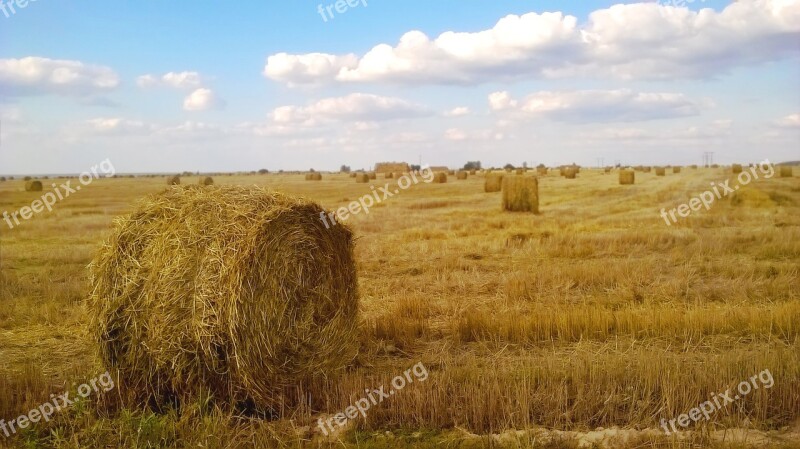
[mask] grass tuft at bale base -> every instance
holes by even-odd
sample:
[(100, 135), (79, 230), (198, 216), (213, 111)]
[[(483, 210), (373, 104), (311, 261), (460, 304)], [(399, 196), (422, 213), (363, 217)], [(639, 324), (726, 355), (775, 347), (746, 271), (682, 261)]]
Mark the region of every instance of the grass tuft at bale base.
[(160, 407), (210, 394), (217, 405), (235, 407), (245, 405), (267, 413), (296, 406), (299, 389), (325, 377), (331, 377), (349, 365), (357, 353), (358, 291), (351, 230), (342, 223), (329, 229), (318, 219), (324, 210), (316, 203), (275, 193), (259, 187), (210, 186), (206, 188), (194, 185), (172, 188), (141, 200), (130, 215), (116, 219), (114, 230), (90, 265), (89, 330), (106, 368), (119, 374), (118, 388), (123, 400), (142, 406)]

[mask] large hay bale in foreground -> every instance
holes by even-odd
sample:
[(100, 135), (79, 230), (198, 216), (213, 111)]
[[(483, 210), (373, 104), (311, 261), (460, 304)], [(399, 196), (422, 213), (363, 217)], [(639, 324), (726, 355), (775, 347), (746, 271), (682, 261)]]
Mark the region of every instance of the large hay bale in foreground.
[(203, 186), (210, 186), (214, 184), (214, 181), (212, 177), (206, 176), (208, 177), (201, 177), (199, 181), (199, 184)]
[(370, 179), (370, 176), (366, 173), (358, 173), (356, 177), (356, 183), (369, 183)]
[(305, 180), (308, 181), (321, 181), (322, 177), (321, 173), (317, 172), (313, 172), (305, 175)]
[(486, 175), (485, 182), (485, 192), (490, 193), (494, 192), (498, 192), (502, 190), (502, 182), (505, 175), (498, 173), (490, 173)]
[(211, 394), (218, 405), (235, 406), (243, 403), (262, 411), (294, 406), (298, 387), (338, 372), (352, 361), (357, 351), (358, 291), (351, 230), (341, 223), (329, 228), (320, 220), (321, 206), (256, 187), (220, 186), (186, 186), (173, 188), (141, 200), (133, 213), (116, 221), (114, 230), (90, 265), (91, 293), (89, 301), (90, 330), (106, 368), (120, 375), (119, 390), (125, 400), (162, 405), (175, 400), (192, 400), (200, 394)]
[(436, 174), (435, 172), (432, 182), (435, 183), (446, 183), (447, 181), (447, 173), (443, 172), (437, 172)]
[(665, 176), (666, 174), (666, 169), (663, 167), (656, 167), (655, 170), (655, 175), (658, 176)]
[(743, 170), (743, 168), (741, 164), (733, 164), (732, 167), (732, 172), (735, 174), (741, 173)]
[(539, 213), (538, 207), (539, 203), (538, 196), (538, 179), (534, 177), (510, 176), (505, 176), (502, 182), (502, 205), (504, 210), (518, 212), (528, 212)]
[(457, 175), (457, 180), (464, 180), (468, 179), (468, 172), (466, 171), (458, 171), (456, 177)]
[(41, 181), (37, 180), (30, 180), (25, 182), (25, 191), (41, 191), (43, 190), (43, 186)]
[(172, 176), (167, 177), (167, 185), (180, 185), (180, 176), (176, 175)]
[(783, 165), (785, 166), (780, 166), (780, 177), (793, 177), (793, 171), (792, 166), (787, 166)]
[(620, 170), (619, 175), (619, 185), (631, 185), (635, 184), (635, 170)]

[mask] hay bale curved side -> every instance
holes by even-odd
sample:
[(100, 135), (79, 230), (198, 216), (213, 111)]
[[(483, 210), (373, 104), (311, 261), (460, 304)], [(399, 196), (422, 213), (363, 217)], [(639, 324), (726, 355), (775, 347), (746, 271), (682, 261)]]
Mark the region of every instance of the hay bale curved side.
[(176, 175), (172, 176), (167, 177), (167, 184), (171, 186), (176, 185), (180, 185), (180, 176)]
[(37, 180), (30, 180), (25, 182), (25, 191), (41, 191), (43, 190), (43, 186), (41, 181)]
[(201, 177), (199, 180), (199, 185), (206, 186), (210, 186), (214, 184), (214, 181), (212, 177), (208, 176), (206, 177)]
[(358, 290), (350, 229), (342, 224), (327, 230), (319, 218), (322, 208), (317, 204), (284, 196), (258, 187), (210, 186), (176, 187), (142, 200), (132, 215), (118, 219), (114, 231), (91, 264), (90, 329), (106, 367), (119, 371), (123, 396), (139, 403), (164, 404), (177, 399), (189, 399), (208, 391), (222, 404), (233, 405), (247, 402), (266, 410), (293, 405), (292, 387), (340, 371), (354, 359), (357, 349)]

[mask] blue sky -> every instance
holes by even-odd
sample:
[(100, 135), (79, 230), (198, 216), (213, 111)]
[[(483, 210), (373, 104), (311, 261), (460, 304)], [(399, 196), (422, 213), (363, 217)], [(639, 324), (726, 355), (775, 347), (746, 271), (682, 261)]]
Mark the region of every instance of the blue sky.
[(643, 3), (511, 1), (405, 1), (365, 0), (325, 21), (317, 10), (335, 2), (303, 1), (281, 2), (120, 2), (39, 0), (0, 14), (0, 117), (3, 121), (0, 172), (8, 174), (79, 172), (109, 157), (120, 172), (216, 171), (268, 169), (336, 169), (342, 164), (366, 168), (382, 160), (401, 160), (457, 167), (468, 160), (482, 160), (484, 165), (581, 163), (674, 164), (700, 163), (702, 151), (713, 151), (720, 163), (800, 159), (800, 0), (763, 0)]

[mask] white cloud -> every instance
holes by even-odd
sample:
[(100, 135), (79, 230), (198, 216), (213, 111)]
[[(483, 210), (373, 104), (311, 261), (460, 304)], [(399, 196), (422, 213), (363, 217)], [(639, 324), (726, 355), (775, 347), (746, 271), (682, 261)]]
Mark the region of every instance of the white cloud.
[(430, 114), (426, 108), (401, 99), (361, 93), (355, 93), (347, 96), (322, 99), (315, 103), (305, 107), (295, 106), (284, 106), (274, 109), (271, 115), (272, 121), (277, 124), (286, 125), (299, 125), (310, 126), (333, 121), (383, 121), (424, 116)]
[(700, 102), (692, 101), (682, 94), (672, 93), (649, 93), (637, 92), (627, 89), (613, 90), (553, 91), (542, 91), (532, 94), (520, 101), (512, 99), (508, 92), (497, 92), (489, 95), (489, 105), (495, 112), (510, 110), (523, 116), (544, 117), (557, 121), (568, 122), (631, 122), (693, 116), (709, 105), (707, 101)]
[(223, 107), (225, 103), (210, 89), (204, 88), (199, 88), (195, 90), (185, 98), (183, 105), (184, 110), (189, 111), (204, 111), (212, 109), (219, 109)]
[(448, 117), (460, 117), (469, 115), (471, 112), (469, 108), (467, 107), (456, 107), (451, 110), (446, 112), (444, 115)]
[(292, 85), (332, 82), (367, 82), (472, 84), (528, 77), (608, 76), (623, 79), (711, 78), (728, 72), (733, 68), (778, 60), (798, 54), (797, 42), (800, 37), (800, 0), (739, 0), (718, 12), (711, 9), (692, 11), (687, 8), (648, 3), (621, 4), (592, 12), (586, 25), (579, 26), (576, 18), (562, 13), (510, 15), (502, 19), (491, 29), (473, 33), (446, 32), (433, 40), (418, 30), (403, 35), (397, 45), (379, 44), (362, 56), (315, 53), (296, 55), (281, 53), (269, 57), (263, 74), (269, 78)]
[(0, 96), (17, 96), (51, 94), (70, 96), (82, 96), (110, 90), (116, 88), (119, 84), (119, 77), (111, 68), (72, 60), (57, 60), (39, 57), (26, 57), (19, 59), (0, 59)]
[(115, 135), (128, 134), (134, 134), (139, 133), (146, 134), (157, 129), (154, 125), (145, 123), (141, 121), (130, 120), (117, 117), (105, 118), (101, 117), (88, 120), (87, 123), (92, 131), (102, 134), (111, 134)]
[(791, 114), (784, 117), (777, 121), (776, 125), (783, 128), (800, 128), (800, 113), (794, 113), (796, 114)]
[(169, 87), (186, 90), (199, 88), (202, 84), (202, 77), (198, 72), (190, 71), (184, 71), (182, 72), (169, 72), (159, 77), (151, 74), (147, 74), (137, 77), (136, 84), (141, 88), (149, 88), (159, 86)]

